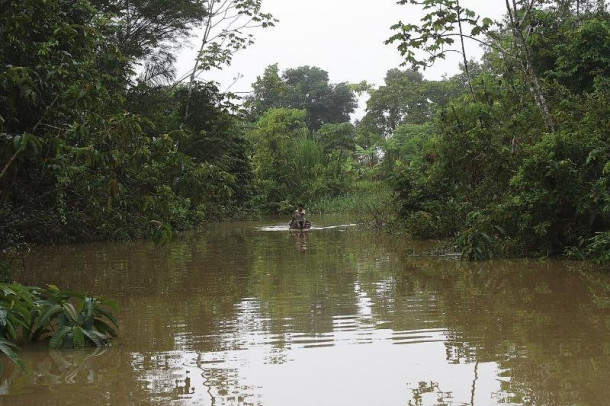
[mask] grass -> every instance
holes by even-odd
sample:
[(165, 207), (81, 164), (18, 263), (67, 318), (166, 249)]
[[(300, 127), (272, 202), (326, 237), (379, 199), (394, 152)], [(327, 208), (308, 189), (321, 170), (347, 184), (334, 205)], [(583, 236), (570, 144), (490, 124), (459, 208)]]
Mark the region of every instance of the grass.
[(378, 226), (382, 226), (387, 223), (394, 217), (393, 212), (393, 191), (385, 182), (362, 180), (356, 183), (350, 192), (344, 195), (335, 197), (326, 197), (309, 204), (309, 213), (337, 214), (357, 214), (362, 216), (363, 221), (367, 222), (371, 221)]

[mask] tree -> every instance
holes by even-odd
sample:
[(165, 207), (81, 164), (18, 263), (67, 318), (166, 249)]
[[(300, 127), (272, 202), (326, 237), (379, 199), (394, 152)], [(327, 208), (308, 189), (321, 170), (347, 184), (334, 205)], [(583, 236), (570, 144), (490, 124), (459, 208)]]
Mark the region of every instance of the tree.
[(576, 92), (593, 92), (597, 86), (601, 86), (604, 80), (607, 81), (610, 76), (610, 33), (610, 14), (600, 15), (600, 18), (591, 19), (584, 22), (569, 35), (557, 46), (563, 48), (560, 52), (561, 56), (557, 58), (555, 74), (562, 83)]
[(608, 50), (610, 50), (610, 15), (602, 11), (596, 11), (592, 13), (581, 12), (577, 16), (571, 9), (565, 10), (559, 9), (540, 10), (534, 13), (535, 29), (528, 37), (528, 41), (532, 50), (532, 58), (535, 70), (541, 78), (551, 81), (557, 81), (574, 92), (593, 92), (596, 80), (610, 75), (610, 63)]
[[(534, 67), (531, 44), (528, 39), (536, 27), (536, 4), (541, 11), (547, 3), (569, 10), (571, 2), (561, 1), (526, 0), (505, 0), (506, 16), (505, 24), (495, 23), (489, 18), (480, 19), (473, 11), (461, 8), (458, 0), (401, 0), (400, 4), (411, 4), (422, 5), (425, 10), (433, 10), (425, 15), (421, 26), (400, 22), (392, 27), (399, 32), (388, 39), (387, 43), (398, 42), (398, 48), (402, 55), (406, 57), (406, 61), (416, 67), (425, 67), (455, 50), (444, 48), (454, 43), (454, 37), (459, 37), (461, 45), (465, 71), (469, 72), (468, 63), (464, 49), (464, 39), (472, 39), (503, 55), (503, 57), (513, 59), (521, 72), (523, 80), (544, 121), (547, 131), (556, 131), (556, 125), (540, 78)], [(415, 53), (416, 49), (429, 53), (427, 58), (419, 59)], [(464, 33), (463, 22), (472, 27), (470, 33)], [(576, 8), (580, 13), (580, 2), (576, 2)], [(491, 30), (494, 25), (498, 25), (499, 31)], [(478, 37), (485, 34), (484, 40)], [(471, 91), (474, 97), (474, 90), (471, 86)], [(462, 18), (462, 13), (467, 17)]]
[(308, 131), (305, 122), (306, 111), (296, 109), (272, 108), (265, 113), (257, 123), (256, 128), (248, 135), (254, 146), (253, 162), (255, 170), (255, 184), (260, 200), (259, 205), (265, 212), (278, 213), (295, 204), (291, 200), (294, 196), (298, 196), (303, 190), (303, 181), (307, 178), (295, 176), (296, 168), (295, 160), (298, 140), (307, 139)]
[(244, 135), (244, 129), (240, 118), (231, 113), (233, 106), (218, 89), (214, 84), (207, 84), (197, 83), (192, 90), (190, 98), (187, 97), (188, 91), (185, 87), (181, 87), (175, 96), (180, 102), (180, 116), (182, 116), (188, 102), (192, 113), (184, 124), (185, 136), (178, 145), (178, 149), (185, 154), (193, 158), (195, 163), (211, 165), (224, 172), (223, 176), (230, 181), (219, 185), (226, 192), (230, 192), (230, 196), (224, 196), (228, 193), (218, 193), (218, 199), (214, 201), (220, 215), (223, 210), (229, 212), (236, 207), (244, 206), (252, 197), (253, 170), (249, 157), (249, 144)]
[[(239, 192), (246, 192), (247, 177), (237, 178), (249, 168), (238, 161), (246, 159), (245, 143), (233, 120), (218, 105), (220, 99), (213, 90), (197, 92), (209, 104), (200, 103), (203, 118), (214, 123), (207, 128), (204, 123), (188, 122), (191, 128), (179, 129), (180, 90), (143, 83), (131, 86), (133, 59), (127, 59), (117, 47), (112, 24), (85, 0), (5, 1), (0, 16), (0, 58), (5, 64), (0, 67), (0, 214), (4, 221), (0, 225), (0, 249), (17, 242), (49, 242), (140, 237), (147, 236), (161, 224), (163, 230), (190, 228), (232, 203)], [(193, 146), (191, 155), (176, 147), (197, 137), (204, 139), (205, 148), (213, 145), (217, 154), (210, 158)], [(210, 133), (228, 142), (215, 144), (206, 138)], [(140, 94), (148, 99), (134, 101)]]
[(103, 13), (111, 17), (115, 28), (111, 38), (115, 41), (122, 54), (134, 61), (141, 60), (151, 60), (162, 55), (168, 56), (176, 48), (169, 45), (189, 36), (191, 32), (198, 24), (202, 23), (207, 15), (206, 4), (199, 0), (90, 0), (91, 4)]
[[(515, 1), (505, 6), (511, 10), (503, 26), (494, 32), (485, 32), (490, 43), (481, 74), (471, 79), (476, 98), (462, 96), (447, 104), (430, 127), (399, 125), (385, 145), (387, 170), (395, 190), (401, 216), (406, 219), (407, 231), (418, 236), (458, 236), (456, 244), (471, 256), (483, 258), (493, 254), (516, 254), (561, 255), (567, 252), (576, 257), (607, 261), (608, 233), (608, 147), (606, 142), (608, 130), (608, 19), (606, 11), (587, 6), (589, 2), (549, 1), (543, 2)], [(547, 116), (543, 104), (548, 106)]]
[[(471, 93), (474, 97), (474, 91), (469, 69), (469, 62), (465, 47), (465, 39), (481, 42), (478, 36), (489, 29), (493, 23), (491, 19), (486, 18), (481, 21), (472, 10), (461, 7), (459, 0), (399, 0), (398, 4), (410, 4), (422, 6), (424, 11), (430, 10), (422, 19), (418, 25), (399, 22), (390, 28), (400, 31), (388, 39), (385, 44), (398, 42), (398, 49), (405, 58), (405, 63), (409, 63), (415, 69), (429, 67), (439, 59), (443, 59), (450, 53), (455, 52), (461, 54), (468, 85)], [(428, 56), (422, 59), (416, 55), (416, 50), (423, 50)], [(452, 47), (456, 38), (460, 40), (460, 48), (456, 49)], [(465, 26), (470, 26), (470, 32), (466, 32)]]
[[(188, 74), (183, 77), (180, 82), (188, 78), (189, 98), (197, 77), (201, 72), (220, 67), (225, 64), (230, 65), (234, 53), (250, 45), (255, 41), (252, 33), (245, 35), (244, 31), (259, 27), (265, 28), (274, 26), (275, 20), (271, 14), (262, 12), (262, 0), (204, 0), (207, 14), (203, 23), (203, 33), (201, 37), (201, 44), (193, 67)], [(186, 121), (190, 113), (187, 107), (184, 117)]]
[[(70, 1), (55, 0), (47, 2), (29, 1), (3, 2), (3, 11), (0, 15), (0, 59), (6, 63), (0, 69), (0, 130), (1, 135), (0, 156), (4, 167), (0, 181), (2, 210), (7, 216), (1, 231), (15, 236), (24, 235), (31, 241), (58, 236), (85, 216), (81, 209), (97, 197), (104, 196), (106, 201), (118, 188), (114, 174), (120, 154), (113, 154), (120, 148), (122, 154), (129, 154), (137, 140), (138, 119), (119, 110), (130, 71), (126, 61), (114, 47), (104, 40), (105, 22), (96, 18), (97, 11), (86, 1)], [(119, 133), (127, 128), (134, 130), (134, 136), (127, 140)], [(85, 182), (96, 191), (85, 193)], [(95, 163), (106, 162), (104, 171)], [(97, 145), (91, 139), (100, 134)]]
[(325, 153), (329, 154), (335, 151), (339, 152), (341, 156), (346, 151), (355, 151), (355, 127), (351, 123), (345, 122), (346, 123), (332, 124), (325, 124), (314, 134), (314, 138), (324, 149)]
[(258, 77), (253, 86), (254, 92), (247, 100), (247, 105), (254, 117), (258, 117), (271, 107), (279, 107), (299, 109), (304, 109), (307, 113), (306, 120), (308, 128), (312, 131), (319, 129), (324, 123), (339, 123), (349, 121), (350, 115), (356, 107), (356, 100), (354, 92), (348, 83), (330, 84), (327, 72), (317, 67), (304, 66), (292, 69), (287, 69), (279, 78), (277, 65), (272, 65), (266, 69), (262, 78)]
[(453, 81), (428, 81), (423, 79), (423, 75), (419, 71), (392, 69), (387, 72), (384, 85), (373, 91), (367, 103), (366, 113), (360, 124), (369, 128), (385, 138), (389, 138), (398, 125), (407, 123), (414, 124), (422, 124), (432, 119), (437, 109), (446, 105), (448, 101), (459, 94), (459, 89)]
[(347, 122), (336, 124), (324, 124), (314, 135), (314, 140), (319, 144), (325, 155), (325, 166), (327, 170), (325, 176), (327, 183), (327, 189), (330, 195), (335, 195), (340, 193), (348, 188), (348, 180), (347, 176), (353, 159), (353, 154), (356, 150), (356, 130), (353, 124)]
[(535, 4), (538, 0), (526, 0), (521, 6), (514, 0), (511, 2), (505, 0), (508, 19), (508, 26), (511, 33), (513, 43), (512, 48), (529, 88), (530, 92), (544, 119), (547, 130), (551, 131), (555, 131), (555, 124), (538, 76), (534, 69), (530, 46), (526, 38), (527, 35), (533, 28), (530, 17), (532, 11)]
[(255, 120), (261, 117), (265, 112), (274, 107), (280, 107), (284, 105), (283, 100), (286, 90), (286, 84), (280, 76), (279, 71), (278, 64), (274, 64), (266, 67), (262, 77), (258, 76), (254, 84), (252, 84), (253, 92), (251, 96), (247, 97), (245, 103), (250, 113)]
[[(557, 16), (563, 15), (564, 18), (560, 18), (562, 30), (570, 25), (571, 15), (571, 7), (575, 4), (576, 12), (580, 13), (581, 1), (550, 1), (530, 0), (514, 1), (504, 0), (507, 12), (507, 28), (510, 33), (509, 44), (510, 55), (514, 57), (520, 68), (529, 91), (544, 120), (547, 131), (554, 132), (559, 130), (557, 126), (541, 80), (541, 74), (536, 69), (536, 64), (534, 48), (536, 39), (541, 37), (536, 33), (542, 30), (538, 27), (545, 19), (543, 15), (549, 12), (545, 6), (558, 10)], [(603, 49), (607, 50), (607, 31), (603, 29), (595, 34), (600, 34), (603, 39), (595, 41), (604, 53)], [(489, 33), (494, 41), (492, 45), (499, 49), (500, 39), (495, 33)], [(597, 13), (605, 13), (605, 2), (597, 2)], [(586, 10), (594, 10), (591, 2), (583, 1)], [(597, 64), (605, 64), (604, 58), (597, 57)], [(570, 34), (566, 41), (574, 43)], [(569, 58), (569, 53), (562, 52), (563, 56)], [(579, 35), (578, 33), (568, 29), (573, 34)], [(508, 51), (502, 50), (508, 56)], [(540, 6), (536, 9), (536, 4)], [(581, 54), (578, 58), (582, 58)]]
[(432, 121), (422, 124), (400, 124), (395, 130), (391, 138), (385, 141), (383, 145), (384, 154), (383, 157), (383, 169), (385, 177), (391, 177), (396, 166), (405, 165), (413, 166), (420, 165), (419, 160), (430, 161), (434, 159), (433, 153), (433, 148), (429, 146), (434, 138), (433, 127)]

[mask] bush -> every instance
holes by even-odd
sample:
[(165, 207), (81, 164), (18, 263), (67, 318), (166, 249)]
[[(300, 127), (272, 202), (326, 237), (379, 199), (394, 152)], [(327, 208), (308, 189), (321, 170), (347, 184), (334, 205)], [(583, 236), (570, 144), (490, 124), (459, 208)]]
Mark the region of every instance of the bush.
[(48, 288), (30, 287), (15, 283), (0, 283), (0, 351), (16, 364), (22, 365), (16, 351), (18, 342), (31, 342), (48, 339), (50, 348), (84, 348), (88, 343), (100, 347), (106, 345), (110, 337), (116, 337), (118, 322), (113, 313), (118, 311), (117, 304), (113, 301), (72, 292), (63, 291), (50, 284)]

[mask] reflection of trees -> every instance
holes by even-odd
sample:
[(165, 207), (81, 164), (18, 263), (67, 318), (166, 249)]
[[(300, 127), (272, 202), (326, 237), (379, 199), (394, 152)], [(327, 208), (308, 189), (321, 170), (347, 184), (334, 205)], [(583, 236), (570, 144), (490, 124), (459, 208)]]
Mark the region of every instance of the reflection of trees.
[(369, 239), (333, 230), (327, 230), (323, 232), (313, 232), (308, 235), (306, 255), (295, 251), (287, 254), (286, 250), (292, 237), (282, 233), (270, 233), (262, 238), (268, 241), (257, 244), (251, 279), (251, 288), (255, 296), (260, 299), (262, 316), (278, 322), (270, 327), (272, 333), (277, 334), (294, 331), (310, 334), (332, 333), (334, 326), (334, 317), (357, 315), (359, 298), (355, 287), (362, 283), (362, 279), (374, 275), (377, 271), (376, 258), (386, 258), (387, 250), (378, 245), (372, 245)]
[(422, 406), (426, 404), (430, 404), (430, 402), (424, 402), (425, 399), (429, 399), (433, 401), (436, 406), (449, 406), (452, 396), (451, 392), (443, 392), (439, 387), (439, 383), (435, 382), (430, 382), (420, 381), (417, 387), (412, 389), (412, 398), (407, 405), (412, 406)]
[[(222, 353), (260, 345), (266, 351), (265, 358), (270, 363), (286, 363), (288, 351), (298, 345), (332, 343), (343, 319), (359, 328), (388, 329), (397, 332), (436, 329), (444, 337), (447, 361), (473, 364), (472, 404), (477, 386), (477, 365), (493, 361), (502, 371), (501, 391), (495, 394), (495, 401), (538, 405), (567, 404), (602, 405), (609, 394), (606, 382), (610, 374), (603, 368), (610, 358), (608, 347), (610, 281), (608, 275), (571, 272), (560, 263), (494, 262), (473, 264), (435, 258), (401, 256), (415, 248), (402, 246), (392, 237), (361, 232), (315, 231), (307, 235), (307, 251), (301, 254), (289, 232), (256, 232), (252, 226), (220, 225), (215, 229), (159, 247), (147, 243), (107, 244), (41, 248), (42, 255), (27, 258), (23, 283), (41, 285), (51, 281), (63, 288), (86, 291), (119, 299), (121, 330), (115, 355), (96, 357), (91, 371), (104, 378), (91, 393), (100, 393), (120, 381), (120, 391), (113, 400), (135, 395), (135, 399), (178, 399), (201, 394), (219, 404), (253, 401), (255, 390), (244, 386), (236, 367), (220, 364)], [(428, 395), (450, 404), (450, 396), (429, 382), (413, 393), (412, 404)], [(54, 385), (50, 376), (60, 374), (58, 362), (46, 360), (56, 366), (33, 366), (45, 378), (40, 385)], [(10, 393), (31, 384), (33, 377), (19, 374), (10, 376)], [(88, 375), (77, 368), (76, 383)], [(255, 331), (262, 342), (247, 335)]]
[[(424, 280), (429, 291), (438, 292), (439, 305), (446, 313), (444, 322), (448, 328), (446, 344), (448, 360), (455, 363), (496, 362), (510, 379), (503, 381), (502, 390), (496, 397), (510, 402), (541, 405), (581, 403), (595, 405), (604, 403), (608, 394), (606, 383), (610, 375), (598, 367), (609, 360), (607, 345), (609, 313), (599, 308), (599, 300), (590, 291), (600, 291), (592, 286), (599, 286), (599, 280), (593, 285), (584, 280), (583, 274), (569, 271), (565, 264), (550, 262), (494, 262), (474, 264), (468, 263), (445, 264), (435, 261), (423, 260), (407, 274)], [(607, 287), (609, 278), (603, 278)]]

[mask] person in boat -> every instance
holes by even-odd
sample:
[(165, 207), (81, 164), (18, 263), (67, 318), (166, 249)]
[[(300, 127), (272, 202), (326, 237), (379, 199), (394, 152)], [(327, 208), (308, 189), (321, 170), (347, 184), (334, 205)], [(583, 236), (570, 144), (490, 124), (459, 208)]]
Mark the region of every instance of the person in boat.
[(304, 208), (302, 204), (299, 204), (297, 208), (294, 212), (292, 217), (293, 223), (294, 221), (297, 226), (297, 227), (301, 229), (305, 227), (305, 212)]

